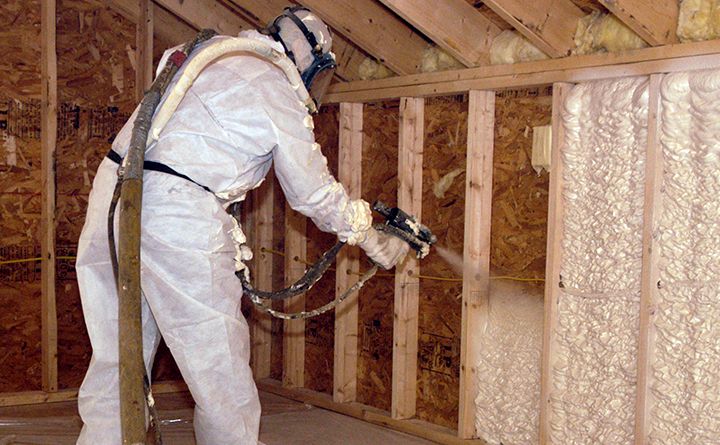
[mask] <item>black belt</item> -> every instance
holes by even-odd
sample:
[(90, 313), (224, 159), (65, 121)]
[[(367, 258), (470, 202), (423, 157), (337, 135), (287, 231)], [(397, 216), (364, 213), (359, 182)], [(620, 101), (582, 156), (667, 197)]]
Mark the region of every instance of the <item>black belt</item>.
[[(160, 172), (172, 175), (189, 181), (197, 185), (207, 191), (213, 193), (211, 189), (195, 181), (189, 177), (179, 172), (164, 164), (158, 162), (145, 160), (143, 166), (144, 170), (148, 170)], [(106, 156), (109, 159), (119, 165), (122, 163), (123, 159), (118, 153), (111, 149)]]

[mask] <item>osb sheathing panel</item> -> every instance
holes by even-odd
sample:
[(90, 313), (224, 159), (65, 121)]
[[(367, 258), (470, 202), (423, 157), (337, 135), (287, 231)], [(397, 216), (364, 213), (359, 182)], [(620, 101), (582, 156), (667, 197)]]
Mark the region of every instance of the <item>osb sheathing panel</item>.
[[(358, 382), (357, 395), (358, 401), (382, 409), (389, 410), (391, 405), (394, 278), (390, 276), (377, 276), (365, 285), (359, 293), (358, 337)], [(371, 203), (378, 199), (393, 207), (397, 205), (397, 183), (399, 111), (398, 103), (395, 101), (386, 103), (366, 104), (363, 115), (362, 197)], [(361, 271), (369, 267), (366, 258), (361, 253), (360, 262)]]
[[(133, 53), (135, 26), (105, 6), (103, 2), (88, 0), (78, 1), (60, 0), (57, 7), (58, 94), (61, 107), (56, 162), (57, 182), (56, 241), (59, 256), (76, 254), (77, 243), (84, 220), (89, 194), (97, 167), (109, 148), (109, 144), (134, 109), (134, 72), (130, 57)], [(56, 287), (58, 314), (58, 364), (59, 384), (60, 388), (77, 387), (81, 383), (91, 355), (91, 349), (85, 328), (73, 262), (59, 259)], [(162, 350), (158, 358), (159, 369), (166, 373), (171, 366)]]
[(549, 175), (546, 171), (538, 175), (531, 165), (532, 143), (532, 127), (550, 124), (551, 112), (551, 92), (548, 88), (527, 90), (513, 90), (499, 93), (496, 100), (493, 170), (493, 192), (491, 238), (491, 270), (493, 274), (524, 278), (544, 278), (545, 272), (548, 196)]
[[(40, 95), (40, 1), (5, 1), (0, 4), (0, 50), (3, 56), (0, 66), (0, 174), (0, 261), (39, 257), (40, 187), (39, 99)], [(39, 390), (41, 385), (40, 326), (40, 264), (35, 262), (0, 265), (0, 370), (0, 391)], [(32, 106), (28, 105), (29, 113), (23, 108), (32, 102)]]
[[(334, 321), (335, 317), (334, 311), (329, 311), (322, 315), (307, 320), (305, 331), (305, 387), (315, 390), (332, 394), (333, 384)], [(332, 174), (337, 178), (338, 170), (338, 149), (339, 109), (337, 105), (324, 107), (322, 112), (315, 117), (315, 129), (316, 141), (320, 144), (323, 154), (328, 158), (328, 166)], [(309, 219), (307, 225), (307, 260), (313, 262), (337, 242), (337, 236), (320, 231)], [(335, 270), (330, 270), (306, 294), (306, 308), (315, 308), (333, 300), (335, 296)]]
[[(427, 99), (425, 107), (425, 132), (423, 165), (422, 222), (428, 226), (438, 238), (438, 245), (459, 255), (463, 253), (465, 193), (465, 173), (467, 142), (467, 99), (461, 96)], [(458, 416), (461, 316), (461, 303), (462, 283), (421, 279), (419, 290), (419, 339), (417, 405), (417, 417), (438, 424), (456, 428)], [(455, 276), (449, 264), (437, 255), (430, 255), (419, 263), (421, 275), (447, 277)], [(439, 197), (434, 189), (434, 185), (447, 174), (458, 170), (462, 172), (454, 179), (445, 193)]]

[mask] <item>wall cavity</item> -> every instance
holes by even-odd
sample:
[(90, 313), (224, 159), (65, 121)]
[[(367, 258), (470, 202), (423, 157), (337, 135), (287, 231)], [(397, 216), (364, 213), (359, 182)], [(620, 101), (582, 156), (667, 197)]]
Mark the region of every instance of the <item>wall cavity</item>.
[(562, 113), (566, 136), (563, 156), (564, 168), (564, 230), (562, 243), (561, 290), (558, 302), (557, 329), (554, 333), (555, 360), (552, 364), (551, 421), (551, 440), (553, 444), (630, 444), (633, 440), (636, 389), (636, 359), (641, 269), (645, 155), (647, 136), (647, 77), (619, 79), (576, 85), (569, 94)]
[(649, 444), (716, 444), (720, 435), (720, 290), (720, 128), (720, 71), (670, 74), (663, 81), (661, 89), (661, 144), (663, 155), (663, 171), (661, 193), (661, 213), (656, 234), (659, 245), (659, 266), (660, 282), (655, 296), (657, 307), (652, 328), (655, 332), (650, 380), (651, 400), (649, 434)]
[(478, 366), (478, 395), (476, 399), (476, 428), (479, 437), (494, 445), (520, 445), (538, 442), (538, 429), (540, 402), (539, 391), (543, 317), (543, 294), (537, 291), (536, 286), (505, 281), (493, 280), (491, 286), (489, 315), (487, 325), (479, 337), (481, 354)]

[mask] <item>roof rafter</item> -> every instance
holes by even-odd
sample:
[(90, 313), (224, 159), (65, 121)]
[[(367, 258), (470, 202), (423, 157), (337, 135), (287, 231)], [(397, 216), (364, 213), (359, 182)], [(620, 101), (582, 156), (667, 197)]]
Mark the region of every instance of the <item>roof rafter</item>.
[[(192, 38), (195, 34), (196, 30), (168, 12), (164, 9), (156, 5), (153, 6), (154, 35), (166, 44), (175, 45), (186, 41)], [(133, 23), (136, 23), (139, 16), (139, 5), (137, 1), (133, 0), (111, 0), (107, 3), (111, 8)]]
[(379, 0), (384, 4), (410, 23), (443, 49), (468, 67), (489, 63), (489, 52), (492, 41), (502, 30), (464, 0)]
[(679, 6), (677, 0), (599, 0), (599, 2), (609, 10), (621, 21), (650, 45), (656, 46), (678, 42), (676, 32), (679, 13)]
[[(333, 51), (336, 56), (338, 67), (335, 74), (342, 80), (355, 80), (359, 79), (358, 73), (360, 65), (367, 56), (346, 38), (333, 29)], [(283, 8), (288, 5), (287, 0), (267, 0), (259, 2), (254, 0), (227, 0), (233, 5), (240, 9), (257, 26), (265, 26), (272, 20), (282, 12)]]
[(298, 0), (301, 4), (311, 9), (328, 24), (350, 39), (361, 48), (399, 74), (407, 74), (416, 73), (419, 69), (423, 52), (428, 46), (427, 42), (403, 22), (383, 7), (371, 0), (335, 0), (331, 2), (324, 0)]
[(236, 35), (240, 30), (245, 29), (254, 28), (251, 24), (220, 3), (214, 0), (195, 0), (191, 1), (177, 0), (154, 0), (155, 3), (165, 8), (173, 14), (195, 27), (199, 29), (208, 28), (213, 29), (221, 34), (228, 35)]
[(537, 47), (551, 57), (563, 57), (569, 54), (574, 45), (574, 37), (578, 19), (584, 16), (584, 12), (569, 0), (534, 0), (530, 2), (523, 0), (485, 0), (484, 4), (498, 14)]

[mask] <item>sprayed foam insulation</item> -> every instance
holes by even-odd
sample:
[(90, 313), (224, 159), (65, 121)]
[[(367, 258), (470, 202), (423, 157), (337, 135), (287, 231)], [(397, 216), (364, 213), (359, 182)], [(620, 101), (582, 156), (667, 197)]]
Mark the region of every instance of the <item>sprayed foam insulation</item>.
[[(306, 320), (305, 331), (305, 387), (318, 391), (332, 394), (333, 388), (334, 344), (334, 333), (335, 311), (329, 311), (322, 315)], [(328, 166), (332, 174), (337, 178), (338, 171), (339, 107), (335, 105), (325, 105), (315, 119), (315, 127), (316, 141), (321, 147), (323, 153), (328, 159)], [(305, 294), (306, 308), (316, 308), (335, 299), (335, 271), (329, 271)], [(307, 260), (313, 262), (319, 258), (337, 242), (337, 236), (321, 231), (309, 220), (307, 226)]]
[(545, 54), (528, 40), (517, 32), (513, 30), (504, 30), (497, 36), (493, 40), (490, 50), (490, 60), (491, 64), (510, 64), (545, 59), (549, 58)]
[(550, 124), (552, 89), (544, 88), (528, 90), (508, 90), (497, 94), (495, 108), (493, 171), (493, 197), (491, 223), (490, 265), (493, 274), (525, 278), (545, 278), (547, 216), (549, 176), (546, 172), (538, 175), (532, 167), (532, 127)]
[(677, 36), (681, 42), (709, 40), (720, 38), (720, 1), (716, 0), (682, 0), (680, 3), (677, 32)]
[[(422, 222), (429, 227), (438, 238), (437, 245), (461, 255), (463, 251), (465, 195), (465, 175), (467, 140), (468, 105), (466, 96), (452, 96), (427, 99), (425, 106), (423, 169)], [(461, 303), (462, 283), (430, 280), (420, 280), (419, 293), (419, 337), (417, 406), (417, 418), (452, 428), (456, 427), (458, 419), (461, 317)], [(453, 268), (440, 257), (432, 253), (419, 263), (419, 274), (445, 277), (454, 276)], [(461, 173), (451, 183), (441, 199), (437, 197), (433, 189), (435, 184), (449, 173), (459, 169)]]
[(577, 55), (597, 53), (598, 52), (618, 52), (626, 50), (643, 48), (648, 46), (646, 42), (633, 31), (619, 20), (612, 14), (607, 14), (599, 11), (595, 11), (578, 20), (577, 28), (574, 39), (575, 43), (575, 47), (572, 52)]
[[(390, 410), (391, 402), (393, 331), (394, 277), (380, 276), (368, 281), (358, 294), (358, 344), (357, 397), (358, 401), (385, 410)], [(362, 179), (361, 183), (362, 197), (367, 201), (381, 200), (392, 207), (397, 206), (397, 183), (399, 112), (399, 101), (365, 104), (363, 115)], [(360, 271), (368, 270), (369, 266), (365, 256), (360, 255)]]
[(422, 60), (420, 68), (420, 72), (433, 72), (464, 68), (464, 65), (450, 54), (438, 47), (433, 45), (428, 47), (423, 51)]
[[(539, 284), (504, 280), (491, 280), (489, 314), (486, 327), (479, 336), (480, 348), (480, 360), (477, 366), (476, 428), (478, 436), (491, 444), (519, 445), (538, 442), (540, 370), (543, 326), (543, 286)], [(522, 278), (543, 278), (545, 271), (546, 239), (549, 177), (547, 173), (538, 175), (531, 166), (532, 135), (530, 127), (549, 124), (551, 115), (551, 89), (529, 89), (501, 92), (496, 99), (493, 166), (493, 205), (491, 217), (491, 270), (493, 276), (508, 276)]]
[(394, 73), (384, 65), (373, 59), (368, 57), (363, 60), (358, 67), (358, 77), (363, 80), (369, 80), (386, 78), (394, 75)]
[(478, 339), (481, 359), (477, 365), (478, 394), (476, 400), (476, 424), (477, 435), (489, 444), (518, 445), (538, 443), (538, 434), (540, 399), (540, 369), (543, 328), (543, 299), (542, 290), (531, 284), (492, 279), (490, 287), (490, 300), (487, 324)]
[(570, 92), (562, 110), (565, 139), (563, 182), (564, 226), (562, 241), (561, 281), (557, 310), (557, 327), (553, 336), (555, 356), (550, 371), (552, 378), (550, 416), (550, 437), (553, 444), (580, 443), (625, 444), (633, 442), (635, 414), (638, 325), (642, 247), (645, 153), (647, 141), (647, 77), (631, 77), (576, 85)]
[(684, 443), (707, 444), (716, 443), (720, 435), (720, 400), (717, 395), (720, 384), (720, 214), (720, 134), (717, 129), (720, 115), (720, 71), (699, 71), (667, 75), (661, 84), (660, 137), (663, 161), (660, 213), (657, 229), (659, 284), (655, 296), (656, 309), (651, 328), (656, 332), (651, 347), (649, 443), (667, 445)]

